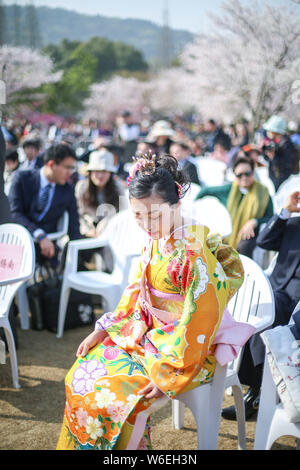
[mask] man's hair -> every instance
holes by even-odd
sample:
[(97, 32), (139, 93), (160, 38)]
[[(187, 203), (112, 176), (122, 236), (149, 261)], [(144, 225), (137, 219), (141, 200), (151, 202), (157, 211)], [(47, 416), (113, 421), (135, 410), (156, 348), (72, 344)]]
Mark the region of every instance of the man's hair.
[(69, 157), (76, 159), (76, 155), (75, 152), (71, 146), (67, 144), (61, 143), (60, 144), (54, 145), (49, 148), (45, 153), (44, 158), (44, 163), (47, 163), (52, 160), (57, 164), (61, 163), (63, 160)]
[(41, 145), (41, 141), (39, 139), (35, 139), (31, 138), (33, 139), (28, 139), (23, 142), (23, 149), (30, 146), (35, 148), (38, 151), (40, 149)]
[(233, 171), (235, 171), (236, 167), (240, 164), (246, 164), (250, 165), (253, 173), (255, 164), (254, 160), (252, 158), (248, 157), (244, 156), (246, 157), (238, 157), (234, 163), (233, 167)]

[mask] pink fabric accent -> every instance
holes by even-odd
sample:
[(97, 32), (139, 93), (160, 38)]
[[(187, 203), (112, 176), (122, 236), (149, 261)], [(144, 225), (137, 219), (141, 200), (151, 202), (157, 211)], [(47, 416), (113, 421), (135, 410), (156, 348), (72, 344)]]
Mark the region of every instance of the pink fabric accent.
[(221, 322), (214, 339), (213, 344), (217, 346), (214, 354), (218, 363), (222, 366), (230, 362), (236, 358), (241, 348), (255, 332), (256, 328), (249, 324), (235, 321), (228, 309), (225, 309), (223, 315)]

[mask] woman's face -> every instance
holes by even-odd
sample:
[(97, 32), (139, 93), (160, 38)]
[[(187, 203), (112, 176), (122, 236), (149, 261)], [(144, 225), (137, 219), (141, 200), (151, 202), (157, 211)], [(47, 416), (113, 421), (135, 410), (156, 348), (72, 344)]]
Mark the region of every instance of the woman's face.
[(241, 164), (237, 165), (234, 171), (235, 176), (235, 180), (239, 187), (247, 189), (251, 187), (254, 181), (254, 173), (251, 167), (248, 163), (239, 163)]
[(153, 238), (157, 240), (169, 235), (173, 230), (177, 219), (180, 213), (180, 205), (179, 203), (172, 205), (165, 202), (157, 195), (153, 195), (149, 197), (141, 199), (130, 198), (131, 207), (137, 224)]
[(111, 174), (110, 172), (106, 171), (91, 171), (90, 177), (93, 184), (100, 189), (104, 188), (108, 181), (109, 181)]

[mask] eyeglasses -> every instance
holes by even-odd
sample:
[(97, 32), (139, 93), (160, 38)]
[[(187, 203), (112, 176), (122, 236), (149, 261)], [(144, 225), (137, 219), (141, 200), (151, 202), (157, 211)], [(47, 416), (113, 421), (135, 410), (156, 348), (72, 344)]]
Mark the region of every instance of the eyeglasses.
[(244, 172), (237, 174), (235, 174), (236, 178), (240, 179), (241, 178), (244, 176), (246, 177), (250, 177), (253, 173), (252, 171), (247, 171), (249, 172)]
[(60, 164), (60, 167), (64, 168), (65, 170), (70, 172), (72, 173), (77, 169), (73, 166), (70, 166), (62, 164)]

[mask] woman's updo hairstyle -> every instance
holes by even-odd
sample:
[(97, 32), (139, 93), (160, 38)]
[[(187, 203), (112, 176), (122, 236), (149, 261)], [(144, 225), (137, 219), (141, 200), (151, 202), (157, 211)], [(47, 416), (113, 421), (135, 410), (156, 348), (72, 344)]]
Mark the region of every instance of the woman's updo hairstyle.
[(185, 194), (190, 187), (182, 171), (178, 170), (178, 162), (175, 157), (168, 155), (157, 156), (150, 152), (135, 159), (133, 166), (133, 171), (128, 179), (129, 189), (129, 198), (141, 199), (149, 197), (153, 194), (157, 195), (166, 203), (172, 205), (177, 203)]

